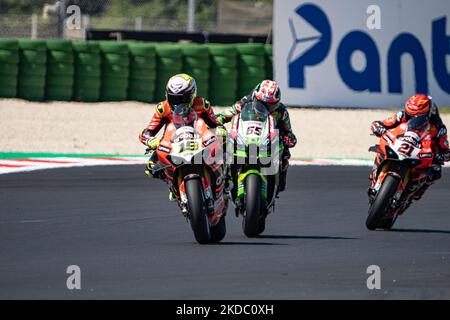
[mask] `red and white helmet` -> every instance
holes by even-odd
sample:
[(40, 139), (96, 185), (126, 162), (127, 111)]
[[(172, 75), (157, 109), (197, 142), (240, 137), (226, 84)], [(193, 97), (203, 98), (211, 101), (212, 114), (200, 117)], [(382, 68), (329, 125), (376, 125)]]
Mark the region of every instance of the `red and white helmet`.
[(253, 97), (267, 105), (269, 112), (273, 112), (278, 109), (281, 98), (281, 92), (278, 83), (274, 81), (270, 80), (264, 80), (256, 87), (253, 93)]

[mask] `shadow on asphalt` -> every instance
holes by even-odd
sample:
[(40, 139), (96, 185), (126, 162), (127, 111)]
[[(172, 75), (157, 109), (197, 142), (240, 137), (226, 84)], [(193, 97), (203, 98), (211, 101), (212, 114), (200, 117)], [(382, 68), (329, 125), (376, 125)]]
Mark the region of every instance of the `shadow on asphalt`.
[(322, 236), (307, 236), (287, 235), (261, 235), (257, 238), (268, 239), (307, 239), (328, 240), (354, 240), (358, 238), (346, 237), (342, 237)]
[(283, 243), (264, 242), (237, 242), (223, 241), (216, 244), (221, 245), (257, 245), (262, 246), (279, 245), (288, 245)]
[(389, 230), (392, 232), (396, 232), (415, 233), (426, 233), (443, 234), (450, 234), (450, 230), (441, 230), (423, 229), (393, 229)]

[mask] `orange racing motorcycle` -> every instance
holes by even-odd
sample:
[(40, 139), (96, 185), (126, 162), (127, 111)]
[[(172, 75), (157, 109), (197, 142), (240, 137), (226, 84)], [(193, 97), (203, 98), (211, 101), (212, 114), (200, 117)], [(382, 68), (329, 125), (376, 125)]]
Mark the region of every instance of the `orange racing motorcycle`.
[(215, 133), (209, 129), (203, 119), (197, 117), (195, 111), (185, 105), (178, 105), (174, 109), (172, 122), (167, 125), (163, 136), (155, 152), (158, 160), (153, 169), (154, 175), (162, 175), (167, 182), (170, 190), (176, 198), (182, 213), (190, 223), (196, 240), (201, 244), (220, 242), (224, 237), (226, 232), (225, 217), (228, 205), (227, 198), (224, 192), (225, 174), (223, 156), (223, 149), (221, 141)]
[(411, 119), (406, 123), (385, 132), (380, 138), (379, 144), (370, 148), (369, 151), (377, 153), (377, 170), (373, 177), (373, 188), (369, 197), (369, 209), (366, 226), (370, 231), (378, 228), (391, 229), (397, 219), (411, 204), (416, 191), (423, 187), (430, 177), (434, 158), (433, 145), (433, 136), (436, 130), (430, 125), (429, 120), (426, 116), (419, 116)]

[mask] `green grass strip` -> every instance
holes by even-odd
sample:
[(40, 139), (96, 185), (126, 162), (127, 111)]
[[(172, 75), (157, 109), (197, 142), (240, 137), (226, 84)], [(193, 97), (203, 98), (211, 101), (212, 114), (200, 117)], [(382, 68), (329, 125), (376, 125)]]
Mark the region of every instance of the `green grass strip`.
[(34, 153), (10, 152), (0, 152), (0, 159), (13, 159), (36, 158), (45, 158), (68, 157), (104, 157), (108, 158), (121, 157), (125, 158), (128, 157), (149, 157), (145, 155), (140, 155), (108, 154), (96, 153), (88, 154), (90, 153), (84, 154), (62, 153), (44, 153), (38, 152)]

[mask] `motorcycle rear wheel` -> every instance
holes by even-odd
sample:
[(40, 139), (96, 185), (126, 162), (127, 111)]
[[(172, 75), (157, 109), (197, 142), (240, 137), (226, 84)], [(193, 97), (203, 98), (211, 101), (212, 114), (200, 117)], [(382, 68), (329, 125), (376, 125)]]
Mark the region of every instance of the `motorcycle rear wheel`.
[(201, 181), (197, 179), (194, 179), (185, 181), (185, 188), (188, 202), (187, 202), (189, 214), (189, 218), (190, 222), (196, 241), (201, 244), (208, 244), (211, 240), (211, 236), (209, 223), (206, 211), (206, 206), (202, 188)]
[(388, 175), (385, 179), (373, 202), (370, 207), (368, 216), (366, 220), (366, 227), (370, 230), (374, 230), (378, 227), (382, 227), (380, 225), (387, 208), (389, 206), (389, 202), (394, 196), (398, 186), (399, 180), (392, 175)]

